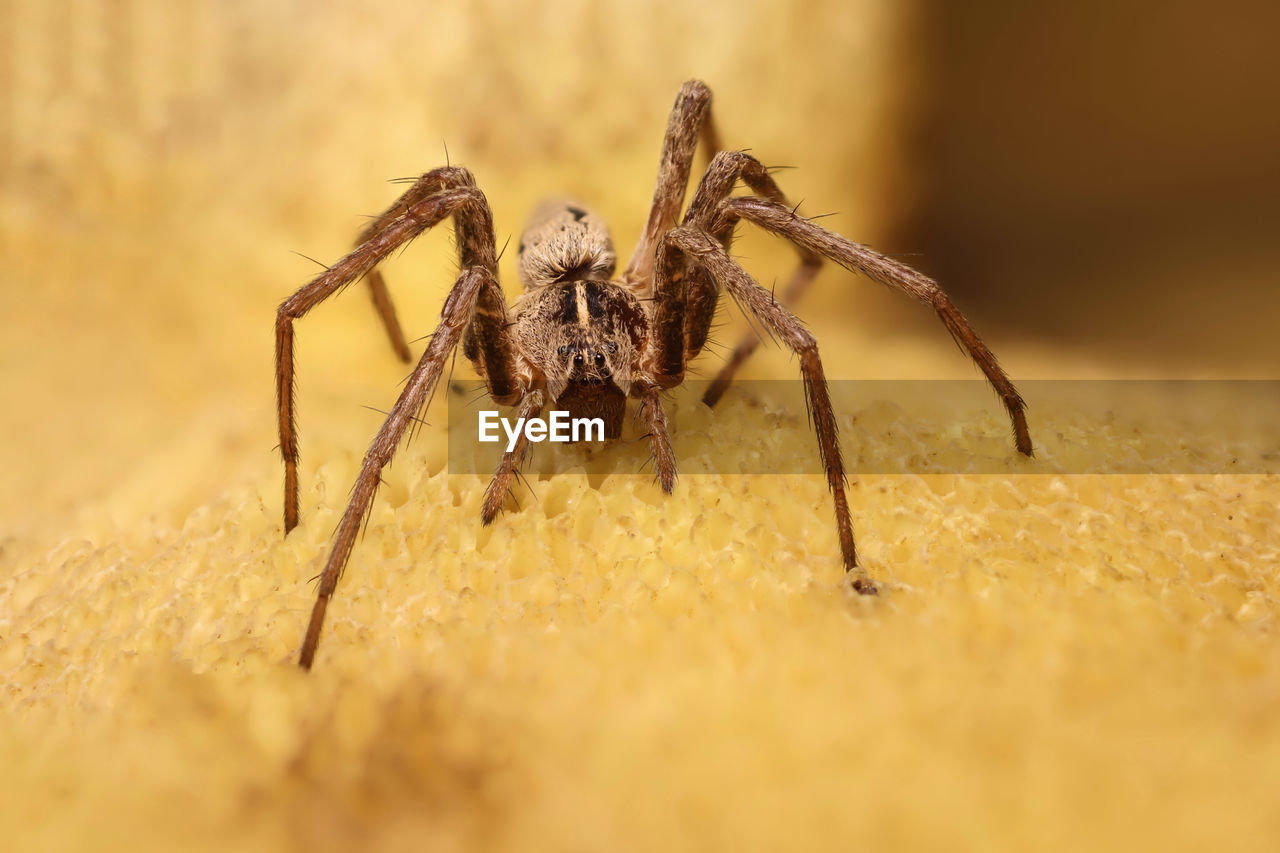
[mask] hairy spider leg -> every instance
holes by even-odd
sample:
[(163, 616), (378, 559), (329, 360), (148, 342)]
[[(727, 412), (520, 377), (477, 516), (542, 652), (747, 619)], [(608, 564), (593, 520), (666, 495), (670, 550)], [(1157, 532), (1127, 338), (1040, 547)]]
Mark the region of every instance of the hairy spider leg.
[(857, 272), (902, 292), (933, 308), (955, 341), (984, 374), (1001, 399), (1011, 421), (1016, 449), (1027, 457), (1034, 454), (1025, 415), (1026, 404), (996, 359), (945, 293), (935, 281), (911, 268), (806, 220), (784, 205), (768, 199), (750, 196), (725, 199), (712, 228), (717, 231), (741, 219), (745, 219), (800, 246), (807, 251), (821, 255), (852, 271)]
[[(653, 261), (660, 237), (677, 224), (690, 178), (695, 152), (700, 138), (710, 161), (682, 224), (693, 225), (695, 217), (705, 229), (719, 202), (731, 193), (739, 177), (756, 193), (786, 205), (788, 200), (760, 162), (742, 152), (723, 152), (712, 115), (710, 90), (702, 81), (690, 80), (682, 86), (669, 117), (651, 209), (646, 226), (621, 280), (639, 296), (653, 295)], [(696, 266), (686, 274), (686, 301), (685, 345), (691, 359), (705, 347), (719, 301), (719, 293), (705, 269)], [(704, 394), (703, 401), (713, 407), (731, 383), (733, 376), (759, 346), (759, 337), (751, 331), (743, 337)], [(800, 261), (780, 296), (784, 305), (795, 304), (821, 269), (822, 258), (799, 247)], [(734, 229), (731, 225), (713, 234), (728, 252)]]
[[(412, 206), (443, 189), (462, 186), (475, 186), (474, 181), (469, 172), (460, 168), (445, 167), (428, 172), (418, 177), (409, 189), (381, 214), (366, 225), (359, 233), (355, 242), (357, 248), (375, 237), (403, 215)], [(396, 355), (404, 362), (411, 362), (411, 353), (381, 271), (376, 265), (365, 274), (365, 280), (369, 285), (373, 304), (385, 327)]]
[(799, 357), (808, 410), (817, 435), (820, 456), (833, 497), (843, 564), (854, 588), (862, 594), (874, 594), (877, 589), (864, 569), (858, 565), (846, 490), (847, 483), (838, 437), (838, 430), (816, 341), (800, 320), (779, 303), (732, 259), (712, 233), (684, 226), (668, 231), (659, 245), (656, 270), (658, 292), (667, 294), (674, 307), (666, 311), (660, 296), (654, 325), (667, 333), (655, 334), (655, 363), (660, 369), (675, 366), (683, 373), (684, 350), (667, 328), (678, 319), (683, 320), (683, 277), (688, 268), (700, 267)]
[(720, 141), (711, 113), (712, 94), (708, 86), (700, 80), (689, 80), (682, 85), (668, 119), (652, 203), (645, 227), (629, 262), (622, 275), (622, 283), (641, 298), (651, 295), (655, 252), (663, 234), (678, 223), (688, 185), (695, 154), (700, 138), (710, 160), (720, 149)]
[[(278, 308), (276, 324), (276, 382), (280, 447), (285, 464), (284, 527), (286, 534), (297, 525), (299, 516), (298, 445), (295, 405), (294, 321), (350, 284), (371, 273), (391, 253), (438, 222), (430, 217), (442, 209), (441, 217), (454, 214), (462, 270), (478, 265), (497, 275), (492, 219), (486, 202), (469, 171), (455, 166), (429, 171), (373, 224), (358, 247), (284, 301)], [(488, 375), (497, 391), (509, 395), (514, 389), (509, 345), (504, 350), (498, 345), (505, 336), (492, 330), (493, 325), (505, 328), (505, 303), (498, 288), (496, 294), (486, 288), (480, 305), (494, 320), (483, 319), (488, 337), (496, 343), (484, 356)]]
[(296, 427), (293, 422), (293, 320), (366, 273), (390, 253), (448, 217), (453, 216), (463, 269), (445, 301), (440, 323), (396, 403), (367, 451), (321, 576), (317, 596), (298, 663), (309, 670), (314, 658), (327, 606), (374, 499), (383, 468), (389, 463), (405, 434), (428, 403), (449, 356), (466, 336), (474, 338), (476, 362), (495, 398), (519, 393), (505, 300), (497, 279), (492, 217), (487, 202), (468, 172), (451, 168), (427, 174), (462, 182), (408, 204), (399, 215), (388, 217), (382, 229), (283, 304), (277, 317), (277, 382), (282, 450), (286, 463), (286, 532), (297, 520)]
[[(698, 185), (683, 221), (683, 225), (712, 233), (726, 250), (730, 249), (736, 222), (728, 222), (713, 230), (714, 220), (722, 202), (729, 197), (738, 181), (743, 181), (753, 193), (791, 208), (790, 203), (766, 167), (757, 158), (741, 151), (722, 151), (713, 158)], [(689, 278), (687, 297), (691, 317), (687, 325), (686, 344), (690, 360), (697, 355), (705, 344), (720, 294), (704, 268)], [(702, 397), (705, 405), (714, 406), (728, 388), (735, 374), (760, 345), (760, 337), (753, 329), (744, 335)], [(781, 295), (783, 306), (792, 307), (808, 288), (822, 267), (822, 257), (793, 242), (800, 260)]]
[(407, 430), (416, 421), (433, 392), (448, 358), (460, 340), (482, 289), (498, 286), (490, 271), (482, 267), (471, 267), (463, 272), (452, 289), (439, 325), (436, 329), (427, 348), (388, 417), (378, 432), (365, 455), (347, 506), (339, 523), (332, 547), (321, 575), (315, 603), (300, 654), (299, 665), (310, 670), (318, 644), (327, 606), (349, 557), (363, 522), (371, 508), (383, 469), (390, 461)]
[[(492, 522), (503, 505), (526, 454), (529, 442), (527, 431), (521, 430), (517, 438), (516, 444), (511, 450), (504, 452), (498, 468), (486, 490), (482, 506), (482, 522), (487, 525)], [(519, 404), (517, 416), (527, 422), (539, 416), (544, 405), (544, 395), (541, 390), (529, 392)]]

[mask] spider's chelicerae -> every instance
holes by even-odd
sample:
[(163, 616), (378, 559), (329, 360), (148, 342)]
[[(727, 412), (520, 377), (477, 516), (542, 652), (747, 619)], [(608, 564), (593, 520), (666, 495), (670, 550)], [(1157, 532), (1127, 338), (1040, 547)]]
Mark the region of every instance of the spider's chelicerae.
[[(462, 270), (445, 301), (439, 326), (366, 455), (323, 571), (299, 662), (305, 669), (312, 665), (328, 603), (374, 497), (382, 470), (429, 398), (458, 343), (498, 404), (515, 406), (520, 417), (533, 418), (550, 404), (574, 417), (602, 417), (607, 439), (619, 436), (627, 397), (637, 398), (662, 490), (671, 492), (677, 474), (661, 392), (682, 383), (687, 365), (704, 347), (719, 298), (724, 291), (797, 355), (821, 459), (833, 497), (843, 565), (855, 589), (870, 595), (877, 588), (857, 561), (836, 424), (815, 339), (785, 306), (794, 302), (814, 278), (824, 257), (900, 290), (930, 306), (998, 392), (1012, 421), (1017, 451), (1032, 455), (1023, 401), (990, 352), (936, 283), (922, 274), (798, 216), (766, 168), (748, 153), (721, 150), (710, 113), (711, 93), (705, 84), (693, 80), (682, 85), (669, 119), (649, 218), (626, 269), (615, 279), (616, 253), (604, 223), (585, 207), (569, 202), (547, 202), (534, 213), (519, 242), (518, 268), (524, 292), (509, 306), (499, 285), (493, 219), (485, 197), (466, 168), (446, 167), (429, 171), (359, 235), (357, 248), (287, 299), (277, 310), (276, 353), (280, 445), (286, 468), (284, 519), (286, 533), (298, 524), (297, 431), (294, 415), (293, 321), (333, 294), (364, 276), (398, 354), (407, 362), (410, 354), (377, 266), (399, 247), (452, 215)], [(780, 300), (756, 282), (728, 253), (735, 227), (744, 220), (793, 242), (801, 261)], [(489, 524), (503, 504), (526, 451), (528, 438), (524, 433), (504, 456), (485, 494), (481, 519)], [(759, 340), (752, 334), (738, 346), (703, 398), (714, 405)], [(680, 215), (699, 138), (712, 156), (684, 216)], [(752, 194), (730, 195), (740, 180)]]

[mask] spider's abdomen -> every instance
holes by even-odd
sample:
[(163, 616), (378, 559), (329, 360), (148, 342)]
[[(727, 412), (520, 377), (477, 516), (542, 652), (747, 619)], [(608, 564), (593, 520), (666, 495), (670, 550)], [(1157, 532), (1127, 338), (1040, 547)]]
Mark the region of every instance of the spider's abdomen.
[(522, 234), (518, 249), (517, 267), (521, 283), (527, 292), (559, 282), (568, 282), (583, 279), (608, 280), (616, 267), (616, 254), (608, 229), (600, 218), (586, 207), (569, 200), (553, 199), (542, 202), (535, 210)]

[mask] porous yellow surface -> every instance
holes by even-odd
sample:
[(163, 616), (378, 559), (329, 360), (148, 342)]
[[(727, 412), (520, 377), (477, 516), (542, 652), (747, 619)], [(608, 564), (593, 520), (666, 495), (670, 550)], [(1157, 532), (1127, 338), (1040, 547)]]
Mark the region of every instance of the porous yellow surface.
[[(732, 393), (715, 412), (685, 404), (673, 415), (686, 473), (668, 498), (640, 471), (648, 450), (616, 451), (609, 474), (536, 475), (494, 526), (478, 524), (483, 478), (446, 473), (442, 411), (396, 459), (334, 601), (313, 673), (294, 665), (321, 563), (365, 445), (405, 371), (391, 356), (362, 295), (353, 290), (299, 324), (303, 524), (283, 538), (271, 375), (273, 306), (314, 269), (288, 250), (335, 258), (361, 220), (396, 192), (381, 181), (434, 166), (442, 126), (453, 158), (474, 166), (506, 235), (540, 192), (571, 190), (605, 210), (625, 246), (643, 220), (661, 124), (679, 80), (697, 73), (715, 86), (727, 143), (803, 167), (784, 174), (796, 197), (845, 212), (827, 223), (861, 237), (868, 226), (876, 119), (893, 79), (882, 51), (894, 24), (876, 4), (679, 12), (628, 22), (564, 5), (560, 17), (460, 9), (315, 14), (271, 3), (241, 22), (197, 6), (131, 4), (136, 62), (188, 73), (150, 76), (123, 105), (79, 65), (40, 64), (63, 29), (19, 3), (14, 115), (3, 217), (0, 607), (0, 835), (7, 849), (443, 849), (575, 850), (728, 849), (1275, 849), (1280, 839), (1280, 648), (1276, 641), (1279, 482), (1275, 476), (1053, 475), (1078, 447), (1128, 460), (1129, 470), (1170, 470), (1181, 426), (1135, 405), (1095, 424), (1074, 409), (1030, 402), (1039, 461), (1015, 459), (995, 401), (933, 421), (901, 416), (890, 399), (839, 413), (851, 457), (886, 458), (940, 448), (952, 465), (969, 453), (1008, 460), (1008, 475), (858, 476), (850, 494), (862, 558), (884, 592), (866, 600), (843, 588), (829, 495), (820, 476), (698, 474), (718, 444), (768, 456), (779, 434), (806, 431), (803, 411), (777, 411)], [(858, 322), (875, 287), (828, 270), (806, 304), (834, 376), (972, 376), (924, 309), (922, 338)], [(392, 264), (389, 279), (412, 337), (428, 333), (452, 274), (448, 240), (432, 234)], [(1015, 378), (1116, 372), (999, 332), (986, 334)], [(750, 239), (740, 250), (766, 282), (788, 256)], [(762, 352), (759, 375), (791, 376), (795, 364)], [(93, 62), (94, 34), (74, 30), (77, 63)], [(124, 131), (80, 118), (97, 108), (118, 119)], [(1230, 448), (1196, 449), (1229, 471)], [(789, 45), (805, 45), (804, 63), (782, 64)], [(596, 63), (563, 57), (576, 44)]]

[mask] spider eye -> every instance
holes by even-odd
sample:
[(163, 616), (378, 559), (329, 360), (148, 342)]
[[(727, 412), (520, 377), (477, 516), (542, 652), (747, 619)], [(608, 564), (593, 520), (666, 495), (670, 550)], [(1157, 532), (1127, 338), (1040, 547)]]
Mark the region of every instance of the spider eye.
[(579, 368), (583, 366), (584, 360), (580, 353), (575, 355), (573, 359), (573, 363), (574, 367)]
[(597, 353), (594, 358), (594, 362), (597, 367), (603, 367), (605, 364), (605, 356), (601, 353)]

